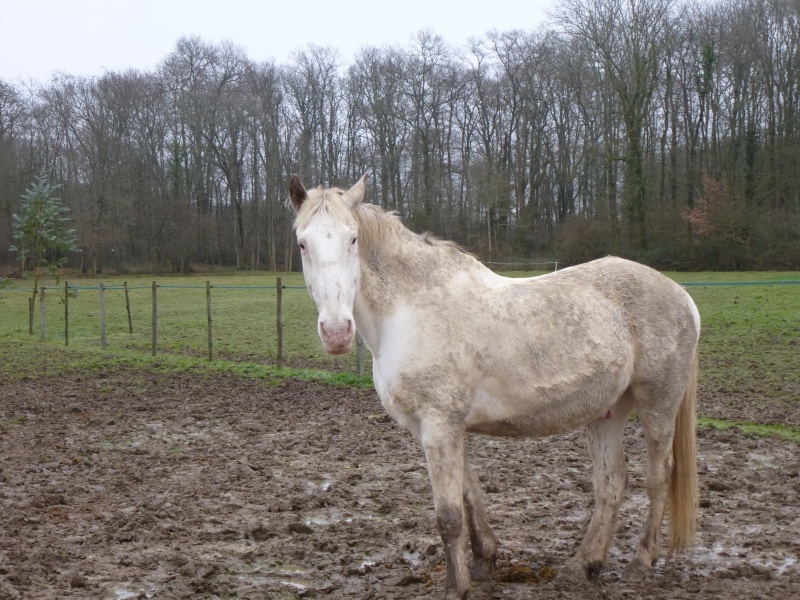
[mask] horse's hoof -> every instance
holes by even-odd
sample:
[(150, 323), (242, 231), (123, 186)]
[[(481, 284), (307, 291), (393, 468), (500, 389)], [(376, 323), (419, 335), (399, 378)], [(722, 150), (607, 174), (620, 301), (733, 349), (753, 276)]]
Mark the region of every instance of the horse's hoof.
[(469, 596), (469, 589), (459, 591), (455, 589), (447, 589), (445, 592), (444, 600), (466, 600)]
[(588, 582), (589, 571), (584, 563), (577, 561), (569, 561), (560, 569), (556, 577), (557, 582), (571, 586), (585, 586)]
[(596, 580), (599, 576), (601, 572), (604, 565), (602, 561), (590, 561), (586, 566), (586, 574), (589, 580)]
[(555, 582), (559, 588), (566, 589), (579, 593), (587, 597), (593, 597), (596, 593), (597, 589), (597, 585), (594, 579), (602, 567), (603, 563), (596, 561), (587, 564), (582, 561), (576, 560), (570, 560), (560, 569), (555, 579)]
[(470, 575), (473, 582), (485, 582), (492, 581), (494, 572), (494, 564), (482, 561), (476, 561), (471, 564), (470, 571)]
[(634, 557), (624, 570), (623, 576), (626, 581), (635, 582), (643, 581), (649, 577), (652, 570), (650, 566), (646, 564), (640, 559)]

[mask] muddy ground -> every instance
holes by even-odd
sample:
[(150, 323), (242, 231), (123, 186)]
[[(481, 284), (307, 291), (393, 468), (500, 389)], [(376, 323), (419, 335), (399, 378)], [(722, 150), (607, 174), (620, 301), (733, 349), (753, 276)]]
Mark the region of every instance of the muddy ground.
[[(434, 524), (432, 500), (422, 452), (408, 433), (387, 419), (374, 392), (291, 381), (273, 383), (232, 377), (122, 370), (85, 376), (73, 375), (0, 384), (0, 598), (285, 598), (299, 597), (409, 599), (441, 596), (444, 574), (443, 555)], [(573, 589), (552, 578), (580, 541), (591, 507), (591, 475), (582, 433), (541, 440), (470, 439), (470, 453), (485, 489), (490, 518), (501, 544), (497, 582), (474, 588), (472, 598), (800, 598), (800, 455), (797, 444), (773, 438), (750, 437), (737, 430), (699, 430), (701, 493), (698, 544), (693, 555), (658, 565), (649, 581), (628, 584), (620, 576), (642, 527), (644, 515), (643, 439), (635, 421), (629, 426), (627, 443), (631, 480), (610, 562), (598, 581), (585, 589)], [(701, 405), (701, 412), (723, 416), (726, 404), (724, 398)]]

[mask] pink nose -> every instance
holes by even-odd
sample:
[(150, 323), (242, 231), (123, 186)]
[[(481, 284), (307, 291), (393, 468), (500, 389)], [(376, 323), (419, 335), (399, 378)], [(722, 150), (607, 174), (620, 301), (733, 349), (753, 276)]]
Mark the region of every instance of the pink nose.
[(319, 322), (320, 337), (326, 347), (326, 351), (330, 354), (344, 354), (350, 351), (354, 334), (354, 324), (351, 318), (345, 321), (333, 322)]

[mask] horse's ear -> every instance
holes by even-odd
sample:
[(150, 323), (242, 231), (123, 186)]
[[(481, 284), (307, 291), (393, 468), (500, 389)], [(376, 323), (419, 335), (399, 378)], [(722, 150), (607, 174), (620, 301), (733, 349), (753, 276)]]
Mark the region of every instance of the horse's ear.
[(355, 184), (342, 196), (342, 200), (350, 207), (354, 207), (363, 201), (365, 195), (366, 183), (366, 172), (359, 181)]
[(300, 210), (300, 208), (307, 197), (307, 193), (305, 188), (301, 182), (298, 175), (293, 175), (290, 182), (289, 189), (292, 206), (296, 212)]

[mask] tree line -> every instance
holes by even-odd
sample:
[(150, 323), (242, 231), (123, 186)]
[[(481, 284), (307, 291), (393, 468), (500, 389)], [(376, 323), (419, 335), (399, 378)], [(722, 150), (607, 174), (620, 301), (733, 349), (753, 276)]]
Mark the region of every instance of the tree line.
[(486, 261), (558, 260), (566, 265), (613, 253), (669, 269), (800, 268), (800, 0), (721, 0), (709, 3), (672, 0), (566, 0), (544, 26), (534, 30), (491, 31), (455, 48), (430, 29), (415, 33), (406, 46), (363, 47), (346, 63), (334, 48), (310, 45), (294, 53), (288, 64), (253, 61), (234, 43), (213, 44), (196, 37), (181, 38), (154, 71), (107, 72), (95, 78), (56, 74), (47, 82), (0, 82), (0, 264), (13, 269), (12, 216), (19, 211), (22, 194), (40, 176), (59, 186), (60, 199), (70, 210), (80, 250), (69, 259), (86, 272), (135, 269), (187, 271), (199, 264), (288, 271), (297, 261), (286, 198), (288, 177), (297, 172), (306, 184), (347, 187), (367, 172), (369, 200), (399, 213), (408, 227), (455, 240)]

